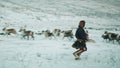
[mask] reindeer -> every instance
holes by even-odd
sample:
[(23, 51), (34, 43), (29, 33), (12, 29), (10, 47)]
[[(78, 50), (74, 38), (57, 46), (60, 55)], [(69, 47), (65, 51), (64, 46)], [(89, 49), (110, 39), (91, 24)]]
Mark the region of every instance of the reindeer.
[(73, 39), (73, 34), (72, 30), (67, 30), (69, 31), (62, 31), (63, 35), (63, 39), (66, 37), (68, 37), (70, 41), (70, 38)]
[(25, 39), (26, 36), (28, 41), (29, 40), (29, 36), (31, 36), (31, 39), (32, 37), (34, 41), (34, 32), (30, 31), (26, 31), (26, 29), (20, 29), (19, 32), (22, 32), (22, 37)]
[(53, 33), (55, 36), (60, 36), (61, 30), (59, 29), (55, 29), (54, 28)]
[(118, 34), (105, 31), (105, 32), (102, 36), (102, 38), (107, 40), (108, 38), (109, 41), (113, 41), (113, 44), (115, 39), (119, 44), (120, 42), (120, 35)]
[(42, 32), (45, 36), (47, 38), (53, 38), (54, 37), (55, 38), (54, 34), (51, 32), (49, 31), (51, 30), (45, 30), (47, 31), (42, 31)]
[(6, 27), (2, 29), (5, 33), (5, 34), (10, 35), (12, 33), (13, 34), (17, 34), (16, 30), (12, 28), (10, 29), (6, 29)]

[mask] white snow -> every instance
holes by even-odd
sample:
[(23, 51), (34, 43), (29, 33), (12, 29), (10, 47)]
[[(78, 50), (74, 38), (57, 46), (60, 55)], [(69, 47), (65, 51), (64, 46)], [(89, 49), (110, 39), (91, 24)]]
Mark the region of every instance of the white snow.
[(81, 55), (81, 60), (74, 60), (73, 52), (77, 50), (71, 47), (75, 40), (70, 40), (66, 39), (68, 38), (62, 39), (62, 37), (52, 38), (46, 38), (42, 35), (35, 35), (35, 40), (30, 39), (30, 40), (23, 39), (22, 40), (20, 35), (14, 35), (8, 36), (4, 35), (0, 35), (0, 68), (119, 68), (120, 66), (120, 53), (119, 55), (120, 46), (117, 42), (113, 43), (111, 42), (107, 42), (101, 38), (101, 36), (107, 29), (107, 31), (116, 33), (120, 34), (120, 23), (119, 25), (120, 19), (119, 20), (120, 14), (120, 10), (119, 6), (120, 1), (118, 0), (91, 0), (93, 1), (85, 0), (34, 0), (0, 0), (0, 33), (3, 32), (2, 29), (4, 27), (11, 28), (15, 28), (18, 32), (21, 27), (25, 27), (27, 30), (31, 30), (35, 32), (38, 32), (44, 30), (50, 29), (51, 31), (56, 28), (58, 28), (62, 30), (67, 30), (73, 29), (74, 34), (76, 29), (72, 28), (77, 28), (77, 26), (80, 20), (85, 20), (86, 22), (86, 28), (89, 32), (89, 37), (94, 40), (96, 41), (96, 43), (92, 43), (88, 42), (87, 45), (88, 50)]

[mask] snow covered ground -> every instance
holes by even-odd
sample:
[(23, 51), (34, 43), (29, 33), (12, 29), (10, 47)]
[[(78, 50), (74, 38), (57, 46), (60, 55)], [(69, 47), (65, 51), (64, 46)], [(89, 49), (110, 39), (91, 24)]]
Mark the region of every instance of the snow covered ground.
[[(71, 54), (76, 50), (71, 47), (71, 46), (73, 43), (73, 41), (69, 41), (68, 39), (64, 39), (62, 40), (61, 38), (53, 39), (47, 39), (43, 37), (45, 36), (34, 36), (36, 37), (35, 40), (24, 40), (19, 38), (21, 37), (9, 36), (0, 36), (0, 37), (2, 40), (0, 42), (0, 68), (81, 68), (79, 67), (86, 68), (106, 68), (118, 68), (120, 67), (119, 62), (120, 64), (120, 57), (119, 52), (120, 48), (119, 44), (115, 43), (109, 43), (102, 40), (101, 36), (100, 36), (102, 31), (90, 31), (90, 34), (95, 34), (91, 36), (89, 36), (97, 42), (95, 43), (87, 43), (88, 51), (84, 53), (81, 56), (81, 60), (76, 61), (75, 59), (74, 61), (74, 56)], [(99, 33), (98, 35), (93, 33), (95, 32)]]
[[(15, 35), (10, 36), (6, 36), (0, 35), (0, 68), (119, 68), (120, 66), (120, 56), (119, 52), (120, 48), (120, 46), (116, 41), (114, 44), (111, 42), (105, 42), (101, 37), (105, 30), (116, 33), (120, 34), (120, 23), (119, 25), (120, 19), (119, 20), (120, 14), (120, 10), (119, 6), (120, 1), (118, 0), (91, 0), (93, 1), (85, 0), (50, 0), (52, 1), (46, 0), (0, 0), (0, 33), (2, 32), (2, 28), (5, 27), (10, 28), (14, 28), (18, 31), (21, 27), (26, 27), (26, 29), (31, 30), (36, 32), (48, 29), (52, 30), (56, 28), (58, 28), (62, 30), (68, 30), (74, 28), (76, 28), (79, 22), (79, 21), (84, 19), (87, 23), (86, 24), (86, 28), (89, 32), (89, 37), (95, 40), (96, 42), (97, 43), (92, 43), (88, 42), (87, 44), (88, 50), (81, 55), (81, 60), (76, 61), (75, 59), (74, 61), (74, 57), (72, 54), (75, 50), (75, 49), (71, 47), (75, 39), (73, 40), (68, 40), (67, 38), (63, 39), (61, 37), (50, 39), (43, 37), (45, 36), (35, 35), (35, 40), (29, 40), (21, 39), (21, 36), (13, 36)], [(72, 31), (75, 32), (75, 29)]]

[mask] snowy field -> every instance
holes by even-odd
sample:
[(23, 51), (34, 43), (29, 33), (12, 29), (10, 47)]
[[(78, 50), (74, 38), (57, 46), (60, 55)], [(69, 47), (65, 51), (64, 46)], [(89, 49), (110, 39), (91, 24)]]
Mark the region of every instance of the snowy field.
[(0, 33), (3, 33), (2, 28), (6, 27), (9, 28), (15, 28), (19, 34), (19, 32), (18, 32), (21, 27), (25, 27), (27, 30), (31, 30), (35, 32), (39, 32), (40, 31), (49, 29), (52, 30), (56, 28), (58, 28), (62, 30), (68, 30), (73, 29), (73, 33), (75, 34), (75, 31), (80, 20), (85, 20), (86, 22), (86, 28), (89, 32), (89, 38), (93, 39), (96, 43), (87, 42), (87, 46), (88, 50), (81, 55), (81, 60), (75, 60), (73, 55), (72, 53), (76, 50), (70, 46), (75, 42), (73, 41), (77, 40), (74, 38), (73, 40), (69, 40), (66, 38), (62, 39), (62, 37), (52, 38), (53, 39), (46, 38), (42, 35), (35, 35), (35, 40), (30, 39), (30, 40), (23, 39), (22, 40), (20, 35), (13, 35), (8, 36), (4, 35), (0, 35), (0, 68), (120, 68), (120, 53), (119, 55), (120, 48), (120, 44), (117, 43), (107, 42), (101, 38), (101, 36), (104, 32), (105, 31), (113, 32), (119, 34), (120, 34), (120, 10), (119, 6), (120, 1), (118, 0), (91, 0), (93, 1), (85, 0), (50, 0), (52, 1), (46, 0), (0, 0)]
[(89, 36), (96, 41), (96, 43), (92, 43), (88, 42), (87, 45), (88, 48), (87, 52), (83, 53), (81, 56), (81, 60), (74, 60), (74, 56), (71, 54), (76, 50), (71, 47), (71, 46), (73, 43), (72, 39), (70, 42), (68, 39), (63, 39), (59, 38), (55, 39), (47, 39), (43, 36), (34, 36), (36, 37), (35, 40), (30, 40), (20, 39), (20, 37), (10, 36), (0, 36), (0, 38), (3, 40), (0, 40), (0, 53), (1, 51), (0, 58), (0, 68), (81, 68), (79, 67), (86, 68), (118, 68), (120, 67), (119, 62), (120, 64), (120, 56), (119, 54), (120, 46), (118, 43), (114, 43), (114, 45), (111, 41), (111, 43), (103, 41), (103, 40), (100, 35), (101, 33), (101, 31), (89, 31), (93, 34), (96, 32), (100, 34), (97, 34)]

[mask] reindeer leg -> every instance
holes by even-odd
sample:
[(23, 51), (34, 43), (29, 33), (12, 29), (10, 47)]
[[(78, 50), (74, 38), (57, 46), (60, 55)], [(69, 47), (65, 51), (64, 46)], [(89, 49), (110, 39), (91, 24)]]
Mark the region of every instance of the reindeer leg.
[(55, 35), (52, 34), (53, 38), (56, 39)]
[(25, 39), (25, 35), (24, 34), (22, 38)]
[(27, 36), (27, 40), (29, 40), (29, 36)]
[(64, 39), (66, 37), (64, 36), (61, 38)]
[(120, 44), (120, 41), (118, 41), (118, 44)]
[(33, 39), (34, 41), (34, 36), (33, 35), (31, 36)]

